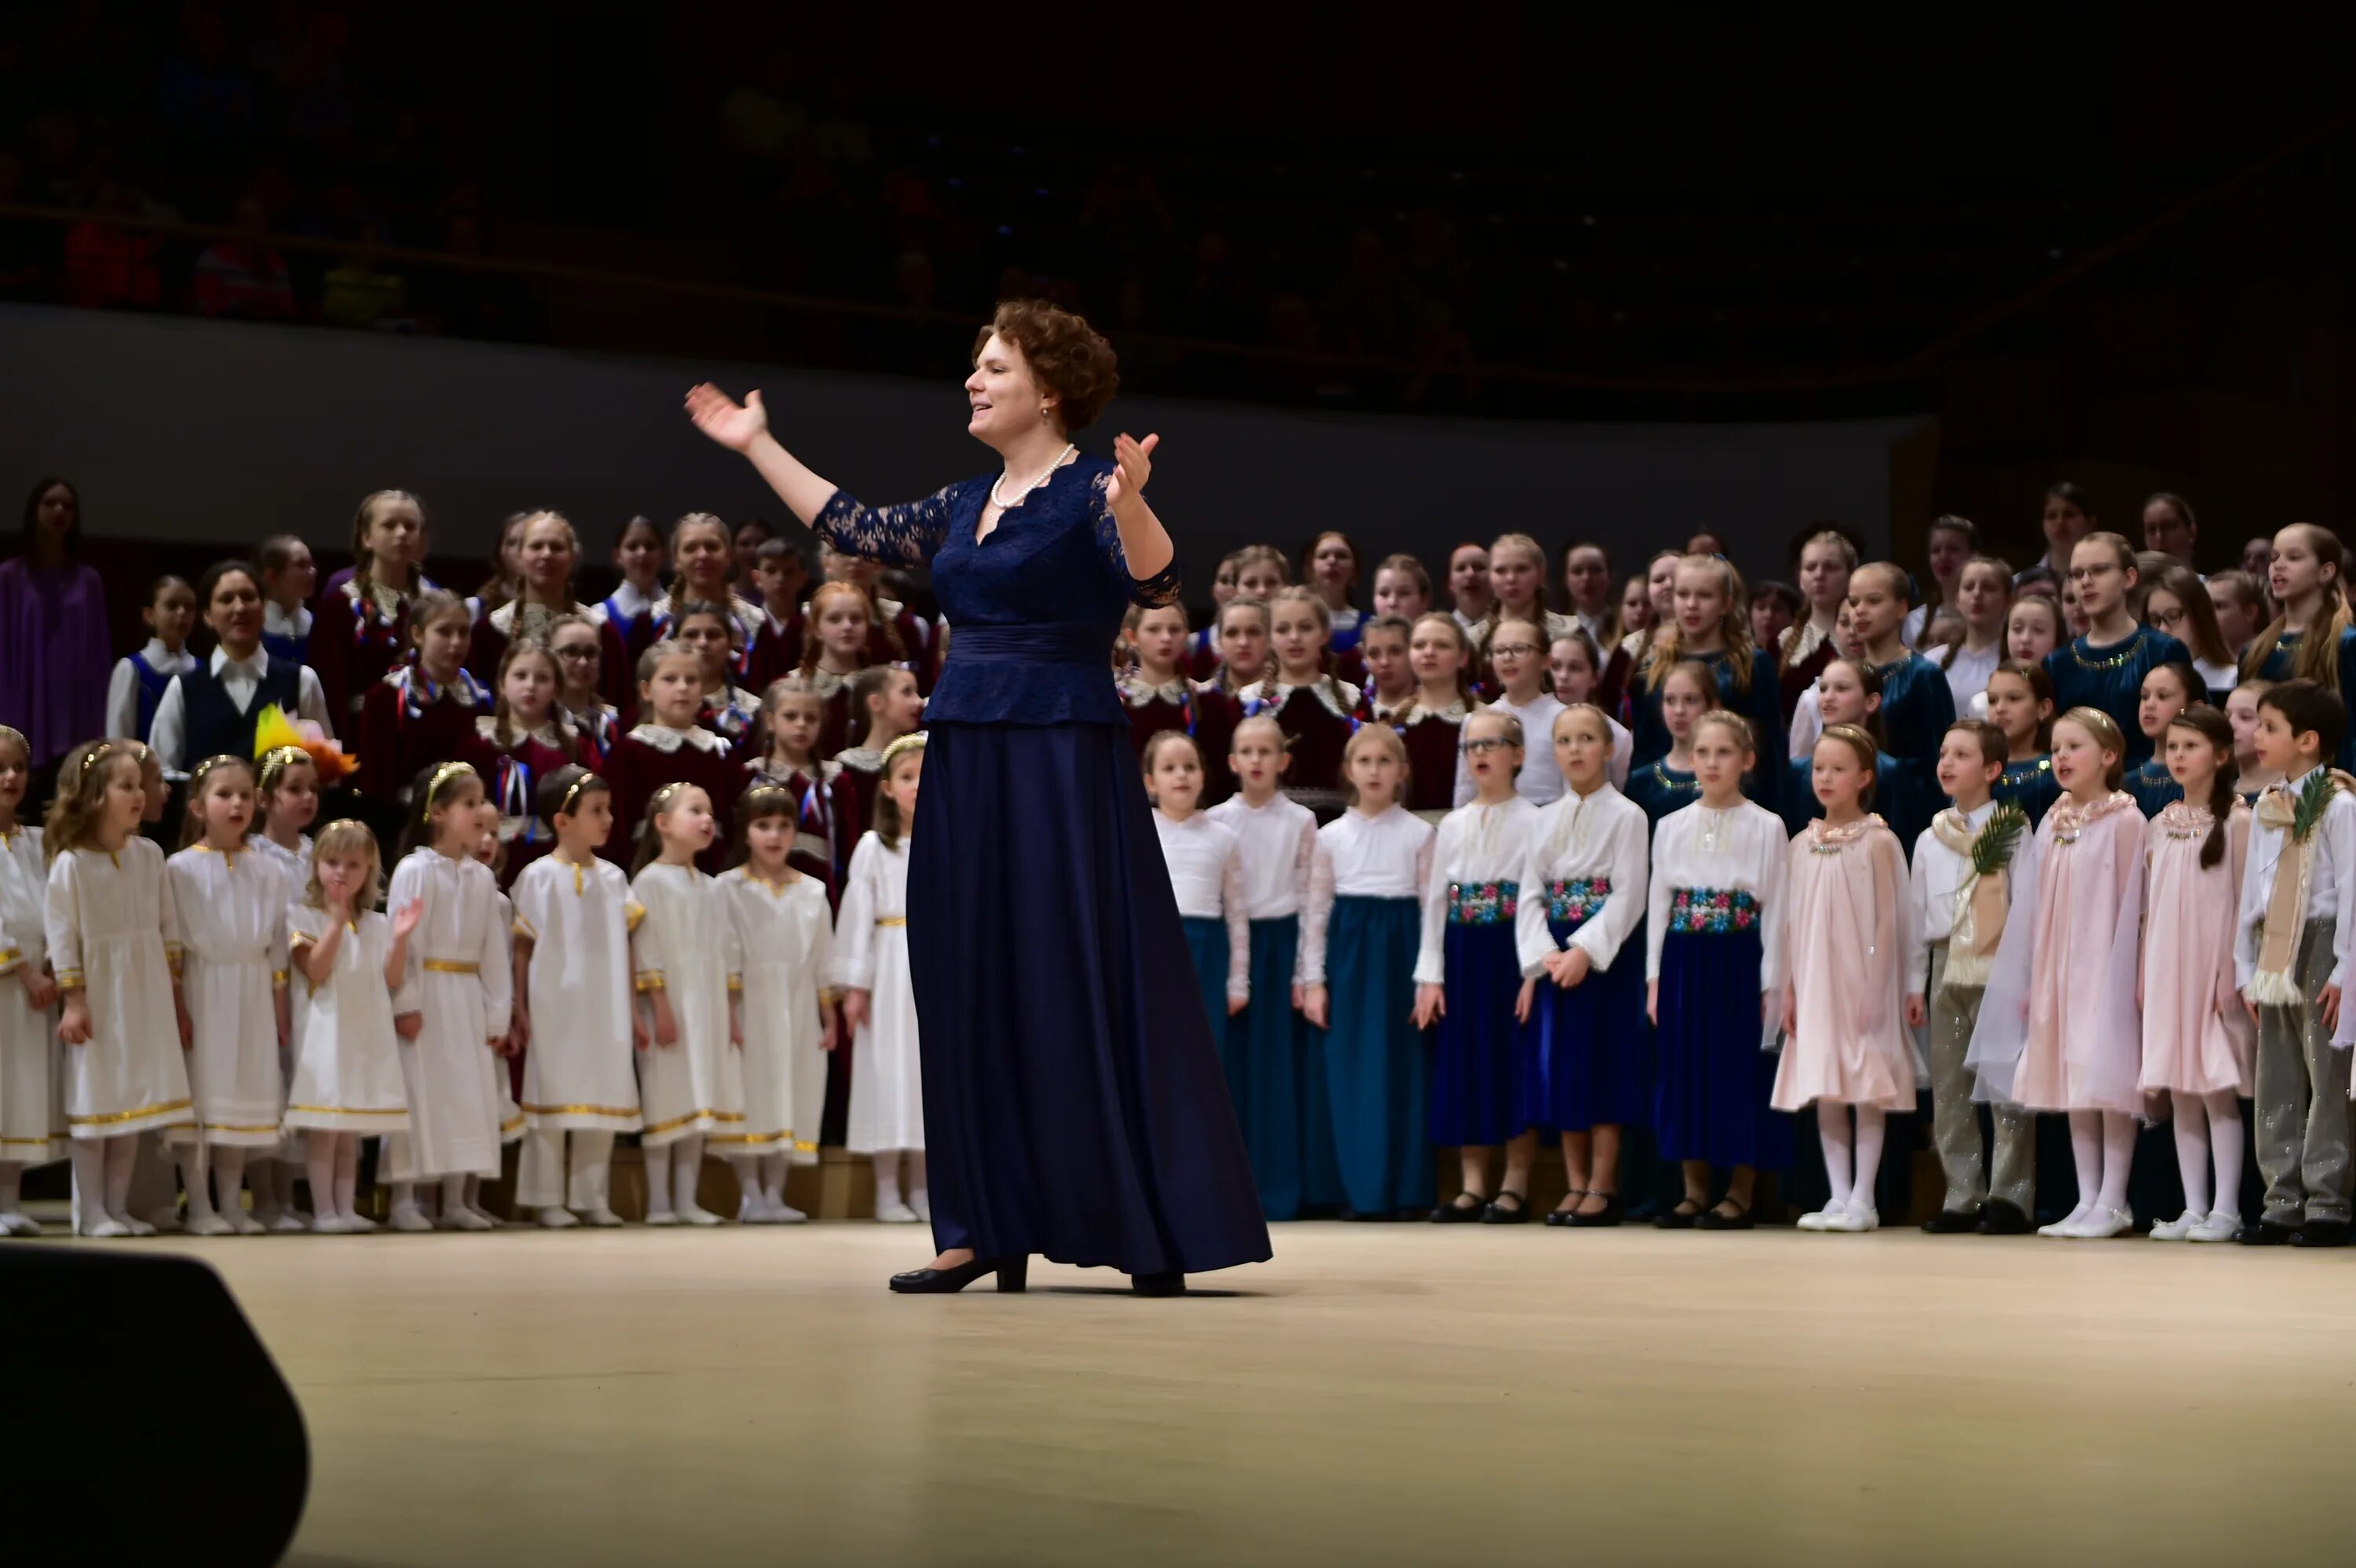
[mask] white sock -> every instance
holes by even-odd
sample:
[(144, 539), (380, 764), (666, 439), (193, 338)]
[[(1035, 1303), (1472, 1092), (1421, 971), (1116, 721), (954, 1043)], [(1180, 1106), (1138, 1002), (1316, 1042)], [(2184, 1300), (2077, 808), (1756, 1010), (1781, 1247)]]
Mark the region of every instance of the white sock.
[(1830, 1197), (1829, 1209), (1845, 1205), (1852, 1195), (1854, 1157), (1849, 1109), (1846, 1104), (1829, 1101), (1817, 1102), (1817, 1117)]
[(2204, 1101), (2201, 1096), (2171, 1091), (2174, 1137), (2188, 1213), (2207, 1214), (2211, 1206), (2209, 1192), (2211, 1149)]
[(452, 1174), (441, 1178), (441, 1216), (446, 1221), (466, 1206), (465, 1195), (467, 1179), (465, 1175)]
[(567, 1206), (585, 1212), (608, 1209), (610, 1167), (615, 1134), (608, 1130), (575, 1129), (569, 1133)]
[(899, 1177), (899, 1152), (895, 1150), (878, 1151), (873, 1157), (875, 1190), (874, 1208), (879, 1214), (889, 1209), (903, 1206)]
[(1882, 1109), (1860, 1104), (1855, 1107), (1855, 1178), (1851, 1196), (1851, 1202), (1868, 1209), (1877, 1209), (1875, 1199), (1879, 1168), (1883, 1147), (1887, 1115)]
[(2103, 1136), (2101, 1113), (2073, 1111), (2069, 1113), (2069, 1124), (2077, 1189), (2076, 1211), (2082, 1212), (2099, 1202), (2101, 1182)]
[(739, 1188), (739, 1212), (760, 1213), (764, 1208), (759, 1181), (759, 1156), (749, 1150), (730, 1154), (726, 1158), (737, 1180)]
[(316, 1218), (325, 1219), (338, 1216), (341, 1211), (335, 1196), (337, 1151), (342, 1135), (313, 1129), (309, 1135), (305, 1151), (308, 1179), (311, 1185), (313, 1208)]
[(135, 1176), (143, 1140), (136, 1136), (121, 1136), (102, 1141), (106, 1145), (102, 1189), (103, 1206), (108, 1215), (120, 1221), (127, 1222), (133, 1218), (129, 1211), (130, 1197)]
[(208, 1156), (215, 1183), (217, 1210), (226, 1215), (235, 1215), (242, 1211), (241, 1192), (246, 1161), (245, 1149), (237, 1146), (223, 1145), (210, 1147)]
[(697, 1201), (704, 1140), (701, 1135), (691, 1135), (678, 1141), (672, 1147), (674, 1200), (680, 1212), (691, 1212), (701, 1208)]
[(2135, 1119), (2122, 1113), (2102, 1112), (2103, 1171), (2099, 1201), (2104, 1209), (2124, 1211), (2127, 1204), (2127, 1189), (2136, 1134)]
[(187, 1216), (191, 1221), (212, 1216), (215, 1211), (210, 1193), (206, 1147), (200, 1141), (175, 1145), (175, 1155), (187, 1196)]
[(2242, 1165), (2244, 1144), (2244, 1128), (2235, 1093), (2228, 1089), (2205, 1096), (2211, 1144), (2214, 1152), (2215, 1189), (2212, 1212), (2239, 1217)]
[(923, 1150), (909, 1150), (905, 1152), (908, 1169), (907, 1200), (913, 1207), (924, 1209), (929, 1206), (929, 1196), (926, 1156)]
[(405, 1210), (419, 1210), (417, 1184), (414, 1180), (393, 1180), (390, 1185), (391, 1208), (396, 1212)]
[(765, 1204), (773, 1209), (783, 1207), (787, 1163), (783, 1152), (770, 1152), (760, 1156), (758, 1180)]
[[(359, 1218), (356, 1204), (359, 1135), (347, 1132), (330, 1135), (336, 1147), (333, 1184), (332, 1209), (341, 1217), (348, 1220)], [(315, 1210), (330, 1200), (316, 1191), (313, 1197)]]
[(71, 1139), (69, 1146), (72, 1174), (76, 1230), (83, 1232), (112, 1215), (105, 1202), (107, 1180), (107, 1141), (79, 1137)]

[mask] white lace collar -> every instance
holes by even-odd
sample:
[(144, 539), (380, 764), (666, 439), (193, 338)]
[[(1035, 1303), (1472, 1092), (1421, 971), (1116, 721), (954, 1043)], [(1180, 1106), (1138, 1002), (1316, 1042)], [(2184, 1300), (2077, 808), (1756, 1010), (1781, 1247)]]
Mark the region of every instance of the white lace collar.
[(631, 730), (628, 738), (667, 754), (674, 754), (684, 745), (691, 744), (700, 750), (714, 754), (723, 754), (731, 744), (725, 738), (712, 731), (697, 727), (681, 731), (650, 723), (643, 723)]
[(1168, 683), (1158, 685), (1150, 684), (1133, 671), (1120, 677), (1119, 688), (1126, 703), (1132, 708), (1143, 708), (1157, 699), (1175, 704), (1183, 704), (1194, 688), (1183, 675)]
[(1460, 699), (1443, 708), (1431, 709), (1414, 702), (1404, 716), (1404, 722), (1410, 726), (1430, 720), (1461, 725), (1469, 714), (1466, 703)]
[[(552, 718), (538, 728), (530, 731), (515, 730), (509, 744), (513, 745), (528, 740), (553, 749), (562, 749), (566, 743), (564, 736)], [(480, 737), (496, 744), (498, 721), (495, 715), (483, 715), (477, 717), (477, 729)]]
[(1271, 678), (1259, 683), (1258, 691), (1267, 709), (1280, 709), (1295, 690), (1308, 689), (1324, 708), (1337, 718), (1350, 719), (1358, 699), (1358, 688), (1329, 675), (1321, 677), (1305, 687), (1297, 687)]

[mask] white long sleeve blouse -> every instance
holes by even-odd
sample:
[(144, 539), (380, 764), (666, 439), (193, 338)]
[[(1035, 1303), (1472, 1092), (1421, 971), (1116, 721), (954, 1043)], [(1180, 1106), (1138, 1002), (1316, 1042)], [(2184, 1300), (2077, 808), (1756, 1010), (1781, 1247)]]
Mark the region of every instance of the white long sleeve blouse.
[(1335, 899), (1340, 896), (1420, 900), (1430, 877), (1435, 835), (1433, 827), (1396, 805), (1370, 816), (1354, 807), (1317, 831), (1310, 889), (1303, 909), (1299, 981), (1305, 986), (1324, 983), (1327, 927)]
[(1642, 809), (1607, 783), (1584, 797), (1572, 789), (1540, 812), (1526, 850), (1516, 923), (1517, 954), (1525, 978), (1542, 975), (1546, 958), (1558, 949), (1549, 929), (1547, 888), (1553, 882), (1608, 880), (1611, 890), (1601, 908), (1590, 914), (1559, 949), (1583, 948), (1594, 971), (1607, 971), (1647, 912), (1648, 827)]
[(1647, 980), (1659, 978), (1664, 940), (1669, 930), (1675, 894), (1678, 890), (1749, 891), (1760, 904), (1758, 931), (1762, 945), (1762, 994), (1777, 992), (1783, 980), (1782, 899), (1789, 839), (1776, 815), (1747, 800), (1723, 811), (1697, 801), (1662, 819), (1655, 835), (1647, 913)]
[[(1434, 834), (1430, 872), (1423, 888), (1419, 947), (1414, 976), (1417, 985), (1445, 983), (1444, 948), (1451, 886), (1517, 881), (1522, 877), (1540, 809), (1517, 795), (1498, 805), (1462, 805), (1442, 820)], [(1526, 903), (1529, 890), (1523, 888), (1518, 896)]]
[(1226, 994), (1232, 998), (1249, 999), (1249, 920), (1246, 911), (1240, 842), (1230, 829), (1201, 811), (1176, 822), (1157, 810), (1152, 814), (1181, 917), (1219, 920), (1225, 923), (1229, 952)]

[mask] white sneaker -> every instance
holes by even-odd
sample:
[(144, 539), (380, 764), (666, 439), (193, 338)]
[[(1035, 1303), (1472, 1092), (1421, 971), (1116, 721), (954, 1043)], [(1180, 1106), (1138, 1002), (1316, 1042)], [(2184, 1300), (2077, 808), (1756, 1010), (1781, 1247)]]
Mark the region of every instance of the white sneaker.
[(41, 1223), (26, 1212), (13, 1211), (5, 1214), (0, 1214), (0, 1233), (18, 1237), (39, 1237), (43, 1232)]
[(393, 1231), (405, 1233), (428, 1233), (435, 1228), (434, 1223), (416, 1205), (400, 1205), (393, 1208), (389, 1216), (388, 1224)]
[(2193, 1243), (2230, 1243), (2235, 1241), (2244, 1222), (2240, 1214), (2214, 1210), (2185, 1233), (2184, 1240)]
[(498, 1229), (497, 1222), (461, 1204), (442, 1218), (440, 1228), (446, 1230), (477, 1232), (488, 1232)]
[(678, 1218), (683, 1222), (691, 1226), (705, 1227), (717, 1226), (724, 1222), (722, 1217), (695, 1204), (690, 1203), (678, 1210)]
[(234, 1232), (230, 1221), (217, 1213), (191, 1214), (183, 1223), (184, 1233), (198, 1237), (225, 1236)]
[(582, 1211), (579, 1217), (584, 1224), (596, 1228), (613, 1228), (622, 1226), (625, 1221), (608, 1208), (601, 1207)]
[(2208, 1219), (2207, 1213), (2188, 1209), (2177, 1220), (2155, 1221), (2148, 1233), (2151, 1240), (2170, 1242), (2186, 1239), (2191, 1231), (2204, 1222)]
[(2082, 1202), (2061, 1220), (2038, 1228), (2037, 1233), (2041, 1236), (2067, 1237), (2093, 1211), (2093, 1205)]
[(357, 1213), (337, 1215), (342, 1233), (359, 1234), (372, 1233), (380, 1228), (378, 1222)]
[(2072, 1229), (2064, 1233), (2073, 1239), (2111, 1239), (2133, 1231), (2134, 1223), (2131, 1211), (2126, 1208), (2114, 1209), (2096, 1207)]
[(680, 1217), (671, 1210), (650, 1210), (646, 1215), (643, 1222), (649, 1227), (672, 1227), (680, 1223)]
[(543, 1228), (559, 1230), (577, 1227), (582, 1221), (569, 1211), (561, 1206), (541, 1207), (536, 1213), (537, 1223)]
[(1828, 1217), (1823, 1229), (1828, 1232), (1849, 1233), (1860, 1233), (1879, 1229), (1878, 1209), (1853, 1197), (1840, 1212)]
[(905, 1203), (895, 1203), (891, 1205), (878, 1208), (874, 1217), (878, 1222), (892, 1223), (916, 1223), (918, 1218), (914, 1210)]
[(134, 1233), (125, 1223), (106, 1216), (91, 1224), (79, 1228), (78, 1233), (87, 1238), (97, 1239), (118, 1239), (130, 1237)]

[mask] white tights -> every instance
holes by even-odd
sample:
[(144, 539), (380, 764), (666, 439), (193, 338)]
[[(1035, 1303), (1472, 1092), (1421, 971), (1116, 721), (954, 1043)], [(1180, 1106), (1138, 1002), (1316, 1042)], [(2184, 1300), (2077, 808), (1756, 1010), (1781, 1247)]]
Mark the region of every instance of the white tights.
[(24, 1167), (20, 1162), (0, 1161), (0, 1220), (21, 1212), (21, 1184)]
[(359, 1136), (359, 1133), (313, 1130), (307, 1134), (307, 1166), (314, 1215), (323, 1220), (331, 1216), (345, 1220), (357, 1219), (356, 1200), (357, 1170)]
[(2134, 1118), (2116, 1112), (2071, 1111), (2069, 1117), (2080, 1211), (2092, 1206), (2115, 1210), (2124, 1210), (2136, 1132)]
[(128, 1224), (130, 1193), (141, 1140), (135, 1134), (110, 1138), (75, 1138), (70, 1141), (70, 1157), (74, 1179), (78, 1227), (97, 1223), (102, 1218)]
[[(1886, 1113), (1881, 1108), (1859, 1104), (1853, 1107), (1827, 1099), (1817, 1103), (1817, 1118), (1832, 1201), (1843, 1205), (1854, 1198), (1872, 1208), (1886, 1128)], [(1850, 1123), (1852, 1109), (1855, 1120), (1853, 1139)]]
[(699, 1184), (704, 1141), (701, 1136), (691, 1136), (678, 1140), (666, 1150), (660, 1147), (647, 1150), (644, 1165), (648, 1194), (648, 1213), (686, 1213), (699, 1210), (695, 1200)]
[[(2203, 1095), (2172, 1093), (2175, 1140), (2188, 1211), (2238, 1217), (2244, 1132), (2236, 1094), (2228, 1089)], [(2213, 1211), (2211, 1203), (2211, 1175), (2212, 1157), (2215, 1181)]]
[[(875, 1207), (878, 1211), (904, 1204), (923, 1212), (928, 1204), (928, 1187), (924, 1150), (880, 1150), (873, 1156), (875, 1189)], [(907, 1165), (907, 1191), (904, 1199), (899, 1168), (904, 1157)]]

